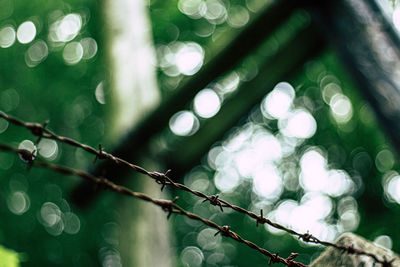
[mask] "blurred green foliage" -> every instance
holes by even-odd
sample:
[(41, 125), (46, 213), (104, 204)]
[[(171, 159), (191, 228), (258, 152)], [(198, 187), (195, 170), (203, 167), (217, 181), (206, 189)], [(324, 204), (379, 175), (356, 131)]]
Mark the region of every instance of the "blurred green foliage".
[(0, 266), (3, 267), (16, 267), (20, 266), (20, 257), (18, 253), (9, 249), (7, 249), (2, 246), (0, 246)]

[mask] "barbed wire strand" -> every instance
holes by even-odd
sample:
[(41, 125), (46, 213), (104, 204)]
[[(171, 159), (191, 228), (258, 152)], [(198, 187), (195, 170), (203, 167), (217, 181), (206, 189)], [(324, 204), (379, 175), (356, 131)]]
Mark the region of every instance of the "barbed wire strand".
[(173, 214), (180, 214), (186, 216), (191, 219), (199, 221), (208, 226), (218, 230), (214, 235), (220, 234), (226, 237), (228, 237), (234, 240), (260, 252), (269, 258), (269, 263), (282, 263), (288, 266), (299, 267), (307, 267), (307, 266), (299, 262), (292, 260), (299, 255), (296, 253), (291, 253), (288, 258), (282, 258), (276, 253), (274, 254), (267, 250), (258, 246), (254, 243), (243, 238), (232, 230), (231, 231), (229, 226), (220, 226), (214, 222), (187, 211), (175, 203), (178, 198), (173, 200), (155, 199), (143, 193), (132, 191), (126, 187), (118, 185), (103, 177), (97, 177), (83, 171), (59, 165), (46, 162), (36, 157), (33, 152), (31, 152), (25, 149), (17, 149), (4, 144), (0, 144), (0, 150), (12, 152), (19, 155), (23, 161), (27, 162), (31, 166), (35, 166), (49, 169), (56, 172), (66, 175), (73, 175), (92, 182), (117, 193), (140, 199), (158, 206), (168, 213), (167, 219)]
[(98, 159), (104, 159), (109, 160), (117, 164), (124, 165), (139, 173), (144, 174), (153, 179), (158, 183), (162, 185), (161, 190), (163, 190), (166, 185), (185, 191), (204, 199), (203, 202), (208, 201), (211, 205), (218, 206), (223, 212), (223, 208), (230, 208), (240, 213), (247, 215), (256, 221), (256, 227), (260, 224), (267, 224), (273, 227), (284, 231), (294, 236), (307, 243), (312, 243), (334, 248), (350, 254), (363, 255), (373, 258), (374, 262), (382, 264), (385, 267), (390, 267), (393, 260), (380, 259), (372, 253), (359, 249), (353, 247), (355, 246), (344, 246), (321, 240), (308, 232), (306, 233), (300, 233), (268, 219), (263, 216), (263, 211), (260, 209), (260, 215), (258, 215), (241, 207), (237, 206), (219, 198), (219, 195), (213, 195), (209, 196), (199, 191), (190, 188), (182, 184), (173, 181), (168, 175), (172, 171), (168, 170), (167, 172), (163, 173), (155, 171), (149, 171), (144, 168), (129, 162), (104, 151), (100, 144), (98, 150), (88, 145), (79, 142), (73, 139), (55, 134), (55, 133), (47, 129), (48, 121), (43, 124), (26, 122), (23, 121), (0, 111), (0, 117), (15, 125), (23, 127), (29, 130), (34, 135), (38, 137), (37, 143), (42, 138), (52, 139), (66, 144), (80, 148), (95, 156), (95, 161)]

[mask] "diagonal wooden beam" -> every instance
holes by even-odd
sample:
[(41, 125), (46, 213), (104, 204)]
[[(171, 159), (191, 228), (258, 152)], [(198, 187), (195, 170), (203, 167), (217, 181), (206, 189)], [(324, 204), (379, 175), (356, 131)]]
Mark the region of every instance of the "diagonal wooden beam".
[[(193, 99), (196, 93), (208, 85), (211, 81), (225, 73), (237, 65), (245, 56), (250, 54), (256, 48), (292, 14), (299, 6), (301, 7), (306, 3), (314, 1), (302, 1), (280, 0), (274, 2), (267, 8), (250, 24), (246, 27), (242, 29), (235, 39), (230, 43), (216, 56), (208, 61), (196, 75), (188, 78), (177, 90), (163, 100), (157, 108), (146, 117), (128, 134), (112, 152), (115, 155), (133, 162), (143, 153), (152, 137), (156, 135), (166, 127), (171, 116), (186, 106), (189, 101)], [(72, 191), (71, 200), (81, 206), (90, 203), (94, 195), (92, 185), (83, 183)], [(122, 177), (126, 174), (127, 169), (119, 167), (117, 168), (112, 164), (105, 162), (92, 171), (95, 175), (111, 173), (115, 176)]]
[(260, 73), (251, 81), (243, 84), (238, 90), (234, 97), (227, 99), (218, 114), (204, 123), (197, 133), (192, 136), (183, 138), (171, 152), (165, 157), (168, 167), (173, 169), (175, 175), (180, 176), (197, 164), (213, 143), (222, 138), (227, 131), (237, 124), (242, 117), (250, 112), (253, 107), (260, 102), (265, 95), (279, 82), (288, 78), (299, 70), (307, 60), (317, 55), (324, 47), (324, 42), (323, 38), (313, 24), (301, 30), (271, 58), (265, 61), (260, 68)]
[(361, 91), (370, 103), (378, 116), (379, 121), (390, 137), (398, 152), (400, 152), (400, 81), (399, 77), (400, 63), (400, 47), (399, 36), (394, 32), (392, 27), (386, 20), (381, 11), (377, 9), (375, 1), (371, 0), (341, 0), (327, 5), (322, 9), (316, 9), (313, 13), (318, 25), (322, 28), (326, 38), (330, 41), (337, 50), (340, 56), (357, 83)]

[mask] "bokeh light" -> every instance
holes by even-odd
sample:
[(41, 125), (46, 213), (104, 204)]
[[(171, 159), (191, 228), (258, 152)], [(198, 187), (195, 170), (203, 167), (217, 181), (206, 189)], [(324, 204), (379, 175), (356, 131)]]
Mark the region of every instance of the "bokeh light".
[(82, 58), (83, 56), (83, 48), (81, 44), (82, 43), (76, 42), (70, 42), (72, 43), (68, 43), (64, 48), (63, 53), (64, 62), (65, 60), (66, 64), (71, 65), (77, 64)]
[(21, 191), (16, 191), (11, 193), (11, 194), (7, 199), (7, 205), (8, 207), (11, 212), (17, 215), (21, 215), (28, 211), (30, 207), (30, 199), (28, 195), (25, 192)]
[(88, 38), (84, 38), (80, 41), (81, 47), (82, 45), (83, 53), (82, 58), (87, 60), (92, 58), (96, 55), (98, 48), (97, 43), (93, 38), (87, 37)]
[(5, 48), (7, 48), (13, 45), (16, 39), (16, 34), (15, 29), (11, 26), (4, 26), (0, 31), (0, 47)]
[(294, 137), (298, 138), (305, 139), (312, 137), (315, 133), (317, 129), (317, 125), (314, 118), (307, 110), (303, 109), (297, 109), (292, 112), (290, 112), (286, 118), (279, 121), (279, 128), (283, 134), (289, 137)]
[(62, 215), (62, 219), (64, 223), (64, 232), (65, 232), (72, 235), (78, 233), (80, 229), (80, 221), (77, 215), (71, 212), (67, 212), (63, 214)]
[(253, 181), (253, 189), (256, 194), (261, 197), (270, 200), (276, 200), (280, 197), (283, 188), (282, 181), (280, 174), (276, 167), (272, 165), (266, 165), (261, 169), (255, 171)]
[(96, 86), (95, 93), (95, 97), (97, 101), (101, 104), (105, 104), (106, 103), (105, 99), (104, 88), (104, 83), (103, 81), (101, 82)]
[(202, 251), (197, 247), (193, 246), (189, 246), (182, 250), (180, 257), (182, 262), (187, 266), (194, 266), (192, 267), (198, 266), (202, 266), (202, 264), (204, 260), (204, 255)]
[(211, 228), (206, 228), (199, 232), (197, 236), (197, 242), (202, 249), (207, 250), (212, 250), (216, 248), (219, 244), (221, 241), (221, 236), (219, 235), (215, 236), (215, 229)]
[(56, 236), (60, 235), (63, 232), (64, 228), (64, 223), (62, 219), (62, 213), (59, 207), (59, 206), (52, 202), (45, 202), (42, 206), (40, 210), (40, 221), (43, 225), (49, 234)]
[(75, 13), (71, 13), (54, 22), (50, 27), (49, 34), (49, 40), (53, 42), (68, 42), (74, 39), (79, 33), (81, 29), (82, 25), (82, 19), (80, 15)]
[(393, 172), (388, 172), (384, 177), (384, 183), (385, 195), (390, 201), (399, 203), (400, 205), (400, 177), (397, 172), (391, 171)]
[(186, 15), (193, 19), (198, 19), (202, 17), (205, 18), (209, 22), (213, 24), (221, 24), (225, 22), (227, 18), (227, 10), (225, 5), (223, 1), (215, 0), (209, 0), (205, 1), (199, 0), (178, 0), (178, 7), (181, 12)]
[(285, 82), (281, 82), (276, 85), (272, 92), (268, 94), (261, 104), (261, 110), (264, 116), (268, 118), (273, 118), (277, 119), (285, 117), (291, 106), (295, 96), (295, 92), (293, 88), (289, 83)]
[(46, 43), (42, 40), (37, 40), (30, 46), (26, 52), (25, 59), (26, 64), (30, 67), (34, 67), (40, 63), (45, 60), (48, 55), (48, 47)]
[(172, 132), (177, 135), (182, 136), (188, 136), (192, 135), (198, 130), (199, 126), (199, 122), (197, 118), (192, 112), (188, 111), (182, 111), (178, 112), (172, 116), (169, 122), (169, 126)]
[(198, 44), (194, 42), (174, 42), (169, 45), (163, 45), (158, 47), (157, 51), (159, 61), (159, 65), (166, 75), (174, 77), (181, 74), (186, 75), (193, 75), (200, 69), (203, 64), (204, 56), (204, 51), (202, 47)]
[(214, 181), (216, 188), (223, 192), (234, 190), (239, 184), (240, 181), (239, 176), (235, 170), (230, 167), (232, 166), (228, 166), (228, 167), (221, 169), (215, 173), (214, 180)]
[(234, 28), (239, 28), (244, 26), (248, 22), (250, 17), (249, 14), (248, 10), (244, 7), (239, 5), (234, 5), (229, 8), (228, 17), (227, 21), (230, 26)]
[(338, 93), (334, 95), (331, 97), (329, 104), (331, 108), (331, 113), (336, 121), (339, 123), (346, 123), (352, 118), (353, 114), (353, 110), (352, 105), (348, 97), (342, 94)]
[(46, 158), (49, 160), (53, 160), (57, 158), (58, 154), (58, 147), (57, 142), (53, 141), (55, 140), (46, 139), (42, 139), (39, 143), (38, 145), (38, 149), (39, 153), (42, 157)]
[(389, 250), (393, 249), (392, 248), (393, 243), (391, 238), (389, 236), (385, 235), (381, 235), (377, 237), (376, 237), (374, 241), (375, 244)]
[(203, 118), (210, 118), (214, 116), (219, 110), (221, 106), (221, 101), (217, 94), (211, 89), (203, 89), (195, 96), (194, 101), (194, 110), (196, 114)]
[(17, 38), (20, 43), (25, 44), (30, 43), (35, 38), (36, 34), (36, 28), (35, 24), (31, 21), (26, 21), (19, 26), (17, 30)]

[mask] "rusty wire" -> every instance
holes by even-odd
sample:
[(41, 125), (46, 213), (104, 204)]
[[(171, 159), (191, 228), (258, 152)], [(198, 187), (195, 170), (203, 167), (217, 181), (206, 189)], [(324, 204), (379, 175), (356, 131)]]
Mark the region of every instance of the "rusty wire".
[[(98, 159), (106, 159), (118, 164), (124, 165), (155, 180), (155, 182), (162, 185), (161, 190), (163, 190), (166, 185), (185, 191), (204, 199), (203, 203), (208, 201), (211, 205), (218, 206), (223, 212), (223, 208), (230, 208), (240, 213), (247, 215), (256, 221), (256, 227), (260, 224), (267, 224), (273, 227), (284, 231), (294, 236), (307, 243), (312, 243), (335, 248), (346, 253), (358, 255), (364, 255), (372, 258), (376, 263), (380, 263), (385, 267), (390, 267), (393, 260), (380, 259), (375, 255), (360, 249), (354, 248), (354, 246), (344, 246), (321, 240), (309, 233), (300, 233), (263, 217), (263, 210), (261, 210), (259, 215), (238, 206), (232, 204), (222, 199), (220, 199), (218, 195), (213, 195), (209, 196), (199, 191), (190, 188), (182, 184), (173, 181), (168, 175), (170, 170), (164, 173), (153, 171), (148, 171), (142, 167), (138, 166), (104, 151), (100, 144), (98, 150), (88, 145), (79, 142), (70, 138), (58, 135), (46, 128), (48, 121), (43, 124), (25, 122), (12, 116), (0, 111), (0, 118), (3, 118), (11, 123), (25, 128), (31, 131), (32, 134), (38, 137), (37, 143), (42, 138), (46, 138), (56, 140), (66, 144), (80, 148), (94, 155), (95, 157), (95, 162)], [(273, 257), (272, 255), (270, 262), (274, 263)]]
[(269, 263), (282, 263), (288, 266), (299, 267), (307, 267), (304, 264), (294, 261), (294, 258), (299, 255), (296, 253), (291, 253), (289, 257), (285, 258), (280, 257), (277, 252), (274, 254), (267, 250), (258, 246), (254, 243), (243, 238), (232, 230), (227, 225), (221, 226), (212, 221), (211, 221), (185, 210), (176, 204), (177, 198), (173, 200), (156, 199), (142, 193), (132, 191), (126, 187), (118, 185), (103, 177), (97, 177), (83, 171), (78, 170), (55, 164), (48, 163), (40, 159), (36, 159), (32, 152), (25, 149), (17, 149), (4, 144), (0, 144), (0, 150), (13, 152), (17, 154), (26, 162), (31, 166), (35, 166), (49, 169), (62, 174), (69, 175), (74, 175), (86, 180), (90, 181), (112, 191), (149, 202), (150, 202), (160, 207), (168, 213), (167, 219), (173, 214), (180, 214), (189, 217), (190, 219), (199, 221), (208, 226), (218, 230), (214, 235), (220, 234), (226, 237), (228, 237), (240, 243), (242, 243), (258, 251), (269, 258)]

